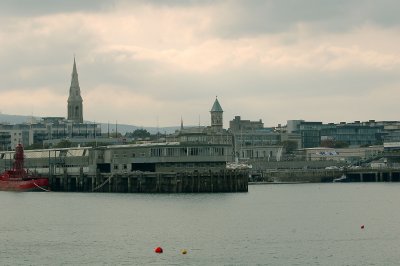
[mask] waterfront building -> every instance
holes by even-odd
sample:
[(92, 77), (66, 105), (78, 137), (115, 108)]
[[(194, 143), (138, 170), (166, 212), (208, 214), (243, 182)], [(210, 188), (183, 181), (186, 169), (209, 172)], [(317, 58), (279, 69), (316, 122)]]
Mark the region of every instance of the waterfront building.
[(387, 147), (390, 149), (400, 149), (400, 121), (379, 121), (371, 120), (366, 123), (370, 124), (383, 127), (383, 130), (381, 136), (382, 141), (384, 142), (385, 148)]
[(132, 171), (163, 172), (208, 171), (217, 171), (225, 169), (227, 160), (231, 162), (232, 146), (228, 144), (217, 144), (168, 142), (162, 143), (133, 144), (129, 145), (114, 145), (103, 148), (98, 148), (94, 149), (97, 169), (101, 172), (109, 172), (118, 173)]
[(301, 143), (302, 143), (301, 139), (301, 135), (297, 133), (280, 132), (280, 137), (281, 143), (290, 142), (296, 143), (295, 144), (295, 149), (302, 147)]
[(357, 121), (352, 123), (329, 124), (323, 128), (322, 128), (320, 132), (321, 136), (321, 140), (331, 139), (337, 142), (347, 143), (346, 144), (352, 147), (369, 146), (371, 145), (382, 144), (382, 136), (384, 127), (380, 125), (371, 125), (363, 124)]
[[(206, 150), (209, 145), (215, 145), (216, 148), (220, 146), (223, 150), (223, 156), (225, 157), (225, 161), (232, 161), (234, 152), (233, 149), (234, 145), (233, 134), (225, 129), (223, 127), (222, 119), (222, 115), (223, 111), (221, 106), (217, 98), (214, 103), (210, 112), (211, 116), (211, 126), (185, 127), (184, 128), (182, 118), (181, 121), (181, 128), (174, 133), (166, 136), (166, 141), (173, 143), (179, 143), (182, 145), (188, 145), (189, 149), (193, 145), (199, 146), (197, 148), (189, 150), (189, 153), (194, 155), (199, 154), (207, 155)], [(199, 147), (205, 147), (206, 149), (201, 148)]]
[(63, 140), (68, 140), (72, 142), (76, 139), (84, 139), (86, 143), (98, 141), (101, 136), (101, 126), (95, 123), (76, 123), (61, 117), (45, 117), (40, 122), (20, 124), (10, 125), (12, 124), (0, 124), (0, 150), (13, 150), (19, 143), (26, 147), (35, 144), (51, 144), (53, 145), (58, 143)]
[(258, 121), (242, 120), (240, 116), (235, 116), (235, 118), (230, 121), (230, 126), (229, 130), (234, 136), (235, 157), (241, 160), (263, 159), (269, 161), (278, 161), (281, 159), (283, 148), (281, 144), (280, 133), (274, 132), (272, 128), (264, 128), (264, 125), (261, 119)]
[[(113, 145), (97, 147), (84, 147), (30, 150), (25, 150), (25, 165), (32, 171), (43, 174), (86, 174), (107, 173), (118, 174), (134, 172), (167, 172), (220, 171), (225, 169), (228, 158), (230, 158), (233, 151), (232, 145), (195, 143), (164, 142), (163, 143), (130, 144), (126, 145)], [(3, 170), (8, 169), (12, 164), (14, 152), (10, 151), (4, 151), (0, 153), (0, 166)]]
[(385, 133), (384, 126), (382, 123), (376, 123), (371, 120), (368, 122), (355, 121), (354, 123), (349, 123), (341, 122), (337, 124), (333, 123), (324, 124), (321, 122), (310, 122), (302, 120), (289, 120), (287, 124), (287, 132), (290, 133), (299, 134), (301, 138), (301, 148), (310, 148), (319, 147), (322, 141), (329, 140), (342, 143), (352, 147), (357, 147), (371, 145), (382, 144), (384, 137), (389, 133)]
[(166, 140), (171, 142), (190, 143), (217, 144), (229, 145), (233, 146), (233, 136), (230, 132), (223, 128), (222, 118), (223, 110), (217, 98), (212, 107), (210, 112), (211, 116), (211, 126), (185, 127), (183, 125), (183, 121), (181, 118), (181, 125), (180, 130), (176, 130), (175, 133), (166, 136)]
[(235, 118), (234, 119), (230, 121), (229, 128), (232, 132), (251, 131), (264, 129), (264, 124), (261, 119), (258, 121), (242, 120), (240, 116), (235, 116)]
[(302, 120), (288, 120), (287, 123), (286, 128), (286, 132), (289, 133), (295, 133), (299, 131), (300, 129), (300, 124), (306, 121)]
[(222, 130), (217, 133), (210, 127), (189, 127), (178, 130), (174, 133), (166, 136), (167, 141), (171, 142), (190, 143), (216, 144), (231, 145), (233, 146), (233, 135), (225, 129)]
[(76, 123), (83, 123), (83, 100), (81, 96), (77, 70), (76, 66), (75, 57), (74, 59), (73, 68), (69, 93), (67, 110), (68, 108), (68, 115), (67, 119)]
[(11, 126), (13, 125), (8, 125), (0, 124), (0, 150), (9, 150), (13, 147), (14, 147), (19, 143), (28, 143), (29, 141), (29, 130), (24, 129), (22, 126), (16, 127)]
[(295, 138), (296, 134), (300, 140), (298, 148), (304, 148), (319, 147), (321, 140), (321, 136), (320, 131), (324, 126), (322, 122), (310, 122), (302, 120), (287, 120), (286, 132), (283, 133), (290, 134), (286, 137), (289, 138), (289, 137)]
[(321, 138), (321, 130), (324, 126), (322, 122), (308, 122), (304, 121), (299, 124), (299, 127), (297, 134), (298, 132), (301, 136), (302, 149), (303, 148), (319, 147), (320, 146)]

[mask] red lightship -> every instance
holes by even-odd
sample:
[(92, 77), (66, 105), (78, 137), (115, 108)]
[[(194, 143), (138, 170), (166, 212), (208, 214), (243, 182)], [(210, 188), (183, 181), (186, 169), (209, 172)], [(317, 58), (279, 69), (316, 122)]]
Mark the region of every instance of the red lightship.
[(11, 170), (7, 170), (0, 174), (0, 191), (22, 191), (20, 192), (29, 191), (48, 191), (49, 186), (49, 182), (47, 178), (35, 176), (27, 172), (24, 168), (24, 152), (22, 144), (18, 144), (15, 151), (13, 167)]

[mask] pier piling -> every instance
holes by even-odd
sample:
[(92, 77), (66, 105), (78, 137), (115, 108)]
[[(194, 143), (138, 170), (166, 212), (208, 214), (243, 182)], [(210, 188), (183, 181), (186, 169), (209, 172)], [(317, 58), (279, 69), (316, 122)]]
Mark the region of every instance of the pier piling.
[(111, 174), (97, 173), (93, 175), (85, 175), (81, 173), (78, 175), (69, 175), (65, 172), (59, 175), (53, 174), (48, 177), (50, 181), (51, 190), (55, 191), (74, 192), (96, 192), (131, 193), (198, 193), (205, 192), (209, 193), (218, 192), (248, 192), (248, 171), (237, 171), (203, 172), (193, 171), (195, 172), (167, 173), (154, 173), (150, 172), (128, 173), (115, 175)]

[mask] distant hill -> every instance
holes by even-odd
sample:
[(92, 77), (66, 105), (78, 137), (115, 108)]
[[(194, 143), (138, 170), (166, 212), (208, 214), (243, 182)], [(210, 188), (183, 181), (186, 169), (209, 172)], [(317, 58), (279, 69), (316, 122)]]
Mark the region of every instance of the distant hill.
[[(111, 134), (117, 130), (119, 133), (124, 134), (127, 132), (132, 132), (137, 129), (145, 129), (150, 133), (154, 134), (158, 132), (162, 133), (167, 133), (167, 134), (175, 132), (179, 127), (159, 127), (161, 128), (153, 127), (141, 127), (133, 125), (119, 124), (115, 124), (101, 123), (101, 129), (102, 133), (108, 133), (108, 129)], [(29, 123), (33, 123), (41, 121), (41, 117), (25, 116), (21, 115), (17, 115), (1, 114), (0, 112), (0, 123), (12, 124)]]
[(112, 133), (116, 131), (116, 129), (119, 133), (124, 134), (127, 132), (132, 132), (137, 129), (145, 129), (152, 134), (157, 134), (155, 133), (159, 132), (162, 134), (166, 133), (169, 134), (175, 132), (175, 130), (179, 129), (181, 127), (159, 127), (161, 128), (153, 127), (141, 127), (133, 125), (119, 124), (115, 124), (101, 123), (101, 129), (102, 133), (106, 133), (108, 132)]
[(1, 114), (0, 112), (0, 123), (17, 124), (24, 123), (28, 123), (32, 122), (32, 120), (40, 121), (41, 118), (37, 117), (27, 116), (17, 115)]

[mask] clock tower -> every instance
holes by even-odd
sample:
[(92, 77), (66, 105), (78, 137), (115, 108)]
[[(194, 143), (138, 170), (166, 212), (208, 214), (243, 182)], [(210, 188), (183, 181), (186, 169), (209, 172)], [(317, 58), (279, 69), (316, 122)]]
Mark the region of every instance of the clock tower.
[(216, 130), (217, 131), (222, 130), (223, 128), (223, 110), (217, 98), (216, 98), (214, 103), (210, 112), (211, 114), (211, 128)]

